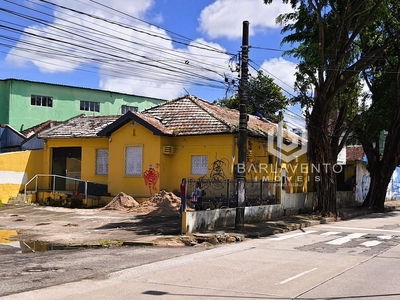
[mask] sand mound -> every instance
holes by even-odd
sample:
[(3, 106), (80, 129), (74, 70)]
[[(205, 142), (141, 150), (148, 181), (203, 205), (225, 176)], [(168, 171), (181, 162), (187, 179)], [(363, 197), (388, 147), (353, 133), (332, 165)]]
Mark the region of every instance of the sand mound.
[(113, 198), (113, 200), (104, 207), (101, 209), (106, 210), (129, 211), (134, 208), (139, 206), (140, 204), (132, 197), (122, 192), (117, 195), (117, 196)]
[(180, 197), (176, 196), (171, 192), (167, 192), (163, 190), (153, 196), (146, 201), (140, 204), (140, 206), (131, 209), (130, 211), (141, 214), (147, 214), (161, 216), (170, 216), (179, 215), (180, 205), (181, 205), (181, 201)]
[(118, 195), (108, 204), (101, 209), (106, 210), (115, 210), (120, 211), (131, 212), (139, 214), (146, 214), (154, 216), (180, 216), (180, 211), (181, 199), (177, 196), (171, 192), (167, 192), (164, 190), (161, 191), (142, 203), (138, 203), (134, 198), (122, 192)]

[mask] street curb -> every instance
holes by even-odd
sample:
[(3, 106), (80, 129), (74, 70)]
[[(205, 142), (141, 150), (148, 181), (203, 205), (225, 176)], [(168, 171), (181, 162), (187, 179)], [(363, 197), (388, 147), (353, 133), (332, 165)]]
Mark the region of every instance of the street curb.
[(122, 246), (148, 246), (152, 247), (150, 246), (155, 246), (155, 243), (152, 241), (141, 241), (137, 240), (139, 241), (124, 241), (122, 244)]

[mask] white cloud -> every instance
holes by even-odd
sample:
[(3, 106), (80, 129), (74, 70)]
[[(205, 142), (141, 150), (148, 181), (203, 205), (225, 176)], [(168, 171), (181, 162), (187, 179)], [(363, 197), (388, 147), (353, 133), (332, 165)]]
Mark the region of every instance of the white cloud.
[[(94, 72), (100, 71), (100, 88), (109, 90), (165, 99), (170, 99), (182, 95), (184, 89), (188, 89), (193, 85), (201, 83), (212, 85), (214, 80), (223, 81), (225, 73), (229, 72), (228, 63), (229, 59), (221, 46), (200, 39), (192, 42), (190, 47), (179, 45), (179, 49), (175, 48), (170, 36), (162, 29), (152, 26), (90, 2), (85, 5), (78, 5), (78, 1), (56, 0), (57, 4), (67, 6), (73, 10), (64, 10), (58, 7), (54, 12), (54, 19), (48, 25), (37, 25), (26, 28), (24, 34), (17, 45), (7, 54), (7, 61), (17, 65), (33, 63), (44, 73), (71, 72), (78, 69)], [(110, 1), (100, 0), (101, 3), (130, 15), (141, 17), (154, 4), (153, 0), (141, 0), (131, 1), (128, 6), (125, 0), (114, 0)], [(86, 14), (82, 14), (72, 11), (75, 9)], [(103, 19), (89, 17), (90, 15), (98, 16)], [(215, 51), (206, 51), (211, 48)]]
[(268, 5), (264, 4), (262, 0), (218, 0), (208, 6), (202, 11), (199, 19), (200, 25), (199, 30), (210, 38), (213, 39), (223, 37), (230, 39), (236, 39), (242, 37), (242, 27), (243, 21), (249, 21), (250, 25), (249, 27), (250, 35), (254, 35), (257, 32), (277, 28), (275, 21), (278, 15), (292, 11), (290, 4), (284, 4), (280, 1), (274, 1)]
[[(126, 0), (97, 0), (102, 6), (90, 1), (86, 2), (62, 0), (54, 0), (56, 4), (68, 7), (72, 10), (55, 9), (53, 18), (49, 23), (31, 26), (25, 29), (25, 33), (15, 47), (9, 51), (6, 61), (15, 65), (35, 64), (42, 73), (53, 73), (72, 72), (79, 69), (88, 72), (98, 73), (100, 77), (99, 88), (133, 94), (166, 99), (171, 99), (182, 95), (193, 86), (214, 87), (224, 88), (223, 82), (225, 76), (229, 79), (236, 77), (237, 73), (231, 73), (229, 69), (230, 56), (225, 53), (225, 49), (219, 45), (200, 38), (187, 45), (175, 43), (165, 30), (140, 21), (134, 18), (144, 19), (154, 5), (156, 0), (131, 0), (128, 6)], [(231, 39), (242, 37), (242, 20), (250, 21), (250, 34), (276, 28), (275, 19), (279, 14), (291, 11), (290, 5), (284, 5), (278, 0), (267, 6), (260, 0), (217, 0), (203, 9), (199, 18), (200, 30), (210, 39), (221, 37)], [(266, 75), (275, 75), (275, 83), (292, 93), (295, 65), (287, 60), (275, 58), (265, 61), (262, 65)], [(162, 22), (163, 14), (153, 15), (153, 19)], [(119, 15), (115, 10), (123, 12)], [(81, 15), (78, 11), (86, 13)]]
[(274, 82), (283, 89), (293, 94), (293, 90), (295, 81), (296, 64), (290, 61), (286, 60), (282, 58), (274, 58), (263, 62), (260, 69), (265, 70), (263, 74), (274, 78)]

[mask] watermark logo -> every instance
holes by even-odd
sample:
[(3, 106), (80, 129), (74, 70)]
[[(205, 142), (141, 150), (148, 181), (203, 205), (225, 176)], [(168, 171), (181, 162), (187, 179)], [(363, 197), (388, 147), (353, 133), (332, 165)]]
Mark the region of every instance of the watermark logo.
[[(283, 121), (280, 121), (278, 125), (278, 131), (276, 134), (274, 127), (268, 131), (268, 152), (272, 155), (282, 160), (282, 162), (288, 163), (303, 155), (307, 153), (307, 141), (299, 136), (298, 137), (293, 133), (292, 137), (287, 139), (283, 138), (283, 125)], [(282, 128), (281, 132), (282, 134), (279, 134), (279, 128)], [(274, 136), (278, 136), (275, 143)], [(279, 142), (279, 138), (281, 139)]]

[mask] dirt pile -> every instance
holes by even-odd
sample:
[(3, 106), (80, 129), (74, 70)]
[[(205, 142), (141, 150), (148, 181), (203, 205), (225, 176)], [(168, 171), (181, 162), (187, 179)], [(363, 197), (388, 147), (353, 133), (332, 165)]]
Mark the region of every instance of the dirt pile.
[(115, 197), (114, 197), (112, 201), (104, 207), (100, 209), (105, 210), (109, 210), (126, 211), (128, 212), (134, 208), (140, 206), (140, 204), (132, 197), (122, 192)]
[(181, 198), (177, 196), (171, 192), (167, 192), (164, 190), (161, 191), (142, 203), (138, 203), (134, 198), (122, 192), (115, 197), (113, 199), (109, 204), (102, 208), (102, 210), (115, 210), (120, 211), (131, 212), (139, 214), (147, 214), (157, 216), (178, 216), (180, 213)]
[(140, 206), (134, 208), (129, 211), (134, 212), (140, 214), (146, 214), (158, 216), (178, 216), (180, 208), (181, 203), (181, 199), (177, 196), (171, 192), (167, 192), (163, 190), (158, 193), (154, 195), (146, 201), (140, 204)]

